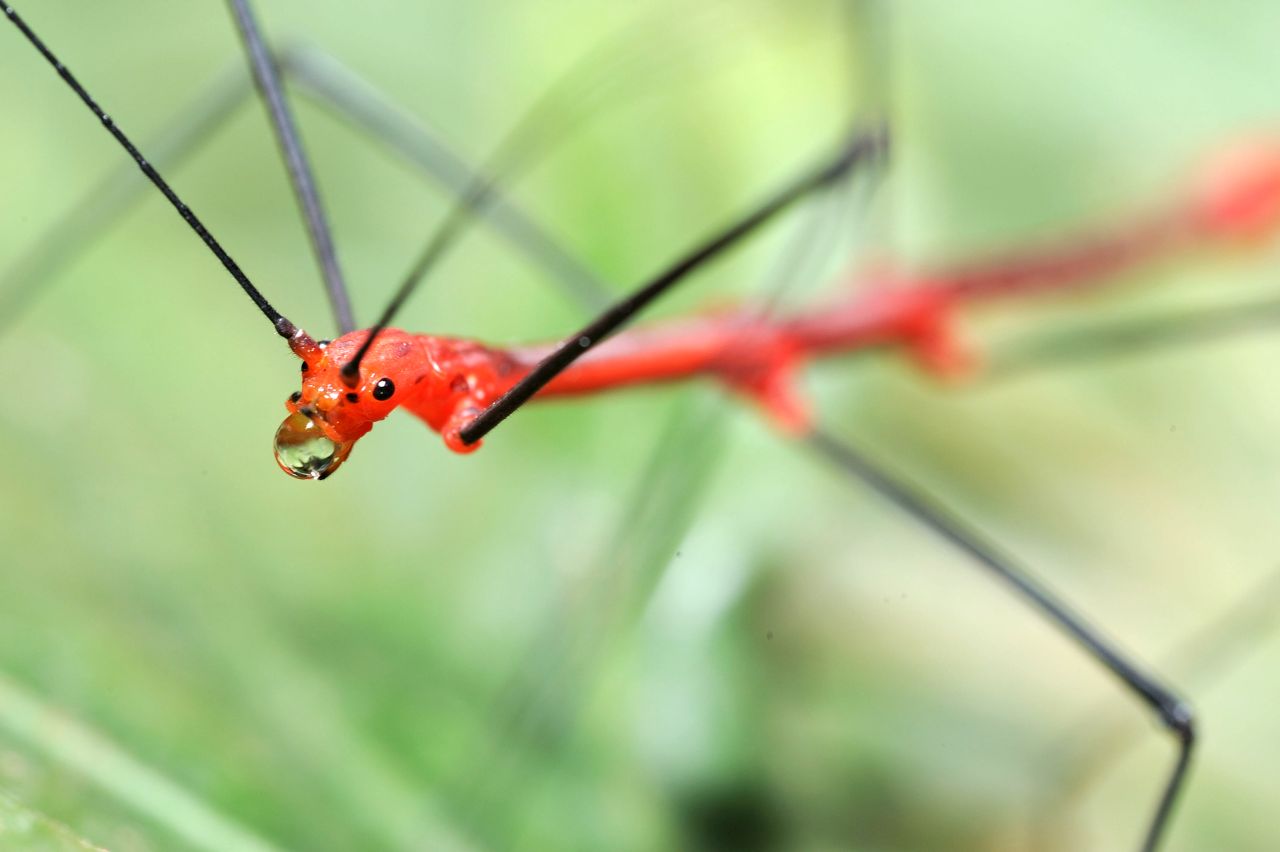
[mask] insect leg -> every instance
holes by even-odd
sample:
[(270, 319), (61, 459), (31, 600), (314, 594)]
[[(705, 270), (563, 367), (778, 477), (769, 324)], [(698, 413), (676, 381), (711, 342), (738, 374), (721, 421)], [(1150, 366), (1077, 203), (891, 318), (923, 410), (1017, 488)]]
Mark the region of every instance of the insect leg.
[(354, 330), (355, 324), (349, 297), (337, 257), (330, 229), (298, 128), (281, 83), (279, 70), (256, 21), (248, 0), (228, 0), (245, 47), (258, 91), (267, 109), (273, 130), (282, 153), (295, 195), (302, 212), (314, 254), (321, 270), (327, 295), (341, 334)]
[(679, 259), (665, 270), (617, 302), (569, 338), (535, 367), (527, 376), (491, 404), (485, 411), (461, 431), (464, 443), (474, 444), (511, 414), (572, 363), (697, 269), (722, 254), (802, 199), (833, 184), (864, 163), (877, 160), (886, 148), (887, 138), (883, 127), (852, 133), (840, 147), (835, 157), (806, 173), (739, 220)]
[[(350, 387), (358, 381), (360, 363), (378, 336), (384, 331), (430, 272), (464, 233), (475, 212), (491, 203), (495, 180), (511, 181), (545, 159), (564, 136), (562, 129), (586, 124), (588, 107), (597, 113), (608, 104), (609, 81), (619, 70), (630, 66), (639, 72), (638, 44), (656, 48), (652, 53), (696, 55), (697, 51), (682, 50), (682, 36), (694, 29), (693, 22), (707, 10), (727, 5), (712, 3), (680, 10), (681, 26), (672, 31), (667, 15), (650, 21), (635, 21), (617, 35), (603, 41), (553, 82), (518, 118), (484, 162), (479, 175), (458, 198), (431, 235), (357, 352), (343, 368), (342, 377)], [(552, 133), (553, 119), (558, 119), (562, 132)]]
[[(1276, 629), (1280, 614), (1280, 571), (1274, 571), (1258, 582), (1252, 584), (1235, 602), (1190, 636), (1179, 642), (1168, 658), (1170, 668), (1176, 668), (1182, 678), (1202, 688), (1223, 677), (1242, 662), (1248, 651), (1258, 649), (1265, 637)], [(1044, 804), (1036, 821), (1037, 848), (1054, 848), (1053, 838), (1059, 838), (1057, 845), (1062, 847), (1063, 826), (1058, 814), (1069, 808), (1094, 781), (1128, 752), (1133, 744), (1133, 725), (1120, 721), (1100, 727), (1097, 720), (1106, 717), (1106, 710), (1082, 713), (1081, 721), (1073, 726), (1081, 735), (1065, 737), (1073, 743), (1070, 754), (1050, 755), (1050, 762), (1059, 764), (1053, 789), (1046, 793)]]
[(283, 74), (308, 97), (433, 177), (452, 196), (461, 197), (478, 182), (490, 186), (490, 200), (476, 212), (531, 260), (544, 267), (571, 300), (591, 311), (599, 310), (612, 299), (607, 285), (505, 194), (491, 179), (482, 175), (428, 127), (387, 99), (379, 90), (325, 52), (310, 45), (290, 45), (278, 51), (277, 60)]
[(1272, 296), (1235, 305), (1193, 310), (1184, 309), (1160, 315), (1120, 321), (1050, 334), (1040, 334), (1024, 341), (1015, 341), (992, 355), (989, 370), (992, 378), (1014, 377), (1043, 368), (1067, 366), (1094, 359), (1138, 354), (1164, 347), (1206, 343), (1244, 333), (1273, 330), (1280, 321), (1280, 298)]
[[(114, 169), (82, 196), (15, 261), (7, 264), (0, 282), (0, 333), (15, 322), (40, 289), (40, 285), (73, 262), (126, 209), (149, 190), (132, 162), (125, 162)], [(250, 94), (249, 79), (242, 68), (234, 65), (221, 75), (165, 128), (144, 144), (153, 164), (165, 170), (176, 168), (224, 124)]]
[(871, 459), (858, 448), (817, 429), (808, 438), (809, 447), (851, 477), (862, 482), (972, 558), (982, 568), (1001, 581), (1119, 679), (1158, 715), (1159, 719), (1174, 736), (1178, 751), (1175, 765), (1167, 780), (1141, 847), (1144, 852), (1155, 850), (1169, 822), (1172, 808), (1184, 785), (1196, 737), (1193, 710), (1170, 686), (1144, 670), (1036, 578), (972, 526), (904, 478)]

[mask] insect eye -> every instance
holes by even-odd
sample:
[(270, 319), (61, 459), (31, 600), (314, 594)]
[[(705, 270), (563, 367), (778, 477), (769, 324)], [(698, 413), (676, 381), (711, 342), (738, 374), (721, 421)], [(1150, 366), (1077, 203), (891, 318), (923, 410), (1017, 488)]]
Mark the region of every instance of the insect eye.
[(384, 401), (390, 398), (395, 392), (395, 385), (390, 379), (384, 378), (378, 381), (373, 389), (372, 396), (379, 401)]

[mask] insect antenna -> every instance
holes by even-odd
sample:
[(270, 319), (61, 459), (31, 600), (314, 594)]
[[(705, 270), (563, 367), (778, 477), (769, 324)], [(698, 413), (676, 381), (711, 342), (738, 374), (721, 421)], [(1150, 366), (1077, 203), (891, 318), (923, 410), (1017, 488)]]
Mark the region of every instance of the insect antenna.
[[(599, 101), (606, 90), (606, 75), (599, 66), (604, 66), (614, 72), (628, 63), (637, 64), (625, 38), (614, 37), (601, 42), (560, 76), (520, 117), (502, 139), (433, 233), (358, 350), (342, 371), (343, 380), (353, 388), (358, 380), (360, 363), (379, 335), (385, 330), (425, 277), (463, 233), (472, 215), (490, 206), (497, 197), (497, 182), (508, 183), (543, 160), (554, 147), (555, 135), (547, 132), (551, 120), (566, 106), (589, 106), (591, 101)], [(671, 38), (664, 17), (662, 37), (652, 36), (653, 43), (669, 52), (679, 47), (678, 40)], [(718, 4), (707, 4), (692, 14), (681, 8), (681, 15), (704, 13)], [(584, 115), (569, 114), (569, 123), (582, 123)], [(683, 17), (682, 33), (690, 28), (692, 18)]]
[(271, 322), (279, 335), (290, 341), (291, 345), (304, 345), (310, 338), (274, 308), (255, 286), (241, 268), (178, 195), (88, 92), (71, 72), (9, 4), (2, 7), (6, 16), (98, 119), (117, 142), (126, 151), (146, 177), (157, 187), (191, 229), (195, 232), (258, 308)]
[(320, 267), (328, 298), (341, 334), (355, 329), (353, 312), (327, 219), (297, 125), (284, 92), (277, 63), (266, 43), (248, 0), (230, 0), (231, 9), (247, 53), (255, 82), (268, 112), (273, 130), (282, 154), (297, 201), (301, 209), (314, 255)]
[(813, 451), (854, 480), (866, 485), (965, 554), (1068, 636), (1072, 641), (1110, 671), (1155, 712), (1177, 740), (1177, 761), (1167, 780), (1141, 847), (1146, 852), (1155, 849), (1168, 825), (1173, 806), (1184, 785), (1195, 741), (1194, 717), (1190, 706), (1169, 687), (1141, 668), (1091, 624), (985, 536), (922, 489), (870, 457), (859, 448), (820, 430), (814, 430), (807, 439)]
[[(456, 195), (462, 193), (476, 178), (476, 170), (437, 135), (393, 103), (371, 85), (315, 46), (292, 45), (273, 52), (282, 76), (311, 100), (358, 131), (377, 141)], [(46, 229), (23, 255), (6, 266), (0, 279), (0, 333), (16, 321), (38, 293), (41, 284), (70, 264), (117, 219), (123, 210), (143, 196), (148, 184), (138, 180), (138, 170), (132, 162), (122, 162), (75, 200), (59, 220)], [(611, 302), (610, 288), (505, 193), (497, 195), (485, 213), (487, 222), (521, 252), (548, 272), (550, 281), (561, 286), (566, 297), (592, 312)], [(250, 76), (241, 63), (233, 63), (157, 134), (140, 144), (155, 168), (168, 171), (182, 164), (210, 137), (224, 126), (253, 92)]]
[[(6, 265), (0, 284), (0, 334), (17, 320), (39, 291), (39, 285), (76, 260), (80, 253), (116, 221), (124, 210), (144, 194), (148, 185), (138, 179), (138, 172), (132, 163), (123, 162), (84, 192), (55, 223), (48, 227), (16, 261)], [(236, 67), (220, 77), (168, 126), (143, 144), (151, 153), (151, 161), (167, 168), (180, 164), (206, 139), (227, 121), (251, 91), (248, 76), (242, 68)]]

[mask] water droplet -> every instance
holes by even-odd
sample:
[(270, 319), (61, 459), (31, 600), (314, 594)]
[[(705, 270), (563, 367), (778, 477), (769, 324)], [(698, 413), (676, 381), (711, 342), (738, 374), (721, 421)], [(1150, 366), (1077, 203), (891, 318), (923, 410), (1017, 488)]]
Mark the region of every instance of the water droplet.
[(276, 460), (284, 471), (295, 478), (319, 480), (331, 475), (347, 457), (354, 442), (335, 442), (325, 436), (321, 428), (312, 418), (300, 413), (294, 413), (287, 416), (276, 432), (274, 446)]

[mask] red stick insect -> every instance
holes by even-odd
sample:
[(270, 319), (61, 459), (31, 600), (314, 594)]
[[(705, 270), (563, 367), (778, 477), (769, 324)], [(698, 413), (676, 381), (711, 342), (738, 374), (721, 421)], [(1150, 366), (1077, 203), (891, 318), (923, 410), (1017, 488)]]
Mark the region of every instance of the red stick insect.
[[(955, 375), (973, 367), (953, 328), (956, 312), (967, 304), (1037, 289), (1062, 290), (1089, 285), (1100, 275), (1165, 254), (1265, 230), (1274, 220), (1280, 195), (1280, 169), (1270, 156), (1255, 156), (1226, 179), (1212, 178), (1203, 190), (1168, 213), (1062, 253), (1037, 253), (920, 280), (891, 274), (870, 289), (814, 312), (779, 319), (754, 311), (702, 315), (686, 321), (610, 336), (655, 298), (802, 198), (833, 185), (858, 165), (877, 157), (885, 145), (879, 130), (858, 130), (827, 160), (808, 171), (746, 217), (683, 258), (559, 346), (508, 350), (457, 339), (412, 334), (389, 327), (392, 316), (439, 251), (432, 246), (374, 330), (350, 331), (327, 345), (319, 344), (275, 311), (234, 261), (13, 10), (6, 14), (55, 66), (195, 230), (304, 363), (303, 387), (288, 403), (290, 413), (277, 436), (277, 457), (287, 473), (317, 480), (333, 473), (371, 426), (401, 404), (442, 434), (451, 450), (470, 452), (491, 428), (531, 398), (579, 395), (624, 385), (711, 374), (756, 403), (786, 431), (809, 440), (816, 450), (900, 505), (1007, 582), (1126, 683), (1179, 737), (1179, 757), (1147, 833), (1143, 848), (1154, 848), (1167, 824), (1191, 755), (1192, 727), (1188, 707), (1171, 689), (1141, 670), (971, 528), (908, 483), (813, 426), (813, 418), (796, 387), (796, 372), (811, 357), (875, 347), (904, 347), (932, 371)], [(245, 3), (236, 3), (239, 20), (280, 132), (331, 293), (343, 293), (317, 195), (307, 177), (308, 169), (265, 50)], [(335, 298), (335, 310), (344, 326), (344, 299)]]
[[(1085, 241), (1065, 252), (1033, 255), (932, 276), (928, 281), (897, 281), (794, 317), (778, 320), (743, 311), (702, 317), (622, 335), (601, 346), (604, 336), (712, 251), (701, 250), (559, 346), (508, 350), (466, 341), (388, 329), (352, 332), (322, 348), (305, 333), (290, 329), (290, 345), (303, 361), (304, 387), (287, 401), (290, 413), (277, 435), (277, 458), (284, 472), (299, 478), (323, 479), (335, 471), (360, 437), (402, 404), (442, 436), (449, 449), (463, 454), (479, 449), (481, 437), (529, 399), (588, 394), (619, 387), (711, 375), (755, 401), (782, 430), (802, 438), (814, 430), (813, 418), (795, 383), (800, 366), (814, 358), (892, 345), (907, 347), (926, 368), (946, 377), (972, 368), (955, 328), (955, 313), (966, 304), (1036, 292), (1079, 288), (1120, 269), (1180, 249), (1266, 235), (1280, 216), (1280, 159), (1271, 148), (1251, 145), (1225, 157), (1184, 205), (1124, 233)], [(858, 134), (841, 169), (880, 141)], [(790, 202), (791, 188), (764, 208), (770, 211)], [(365, 370), (352, 381), (350, 368), (359, 358)], [(816, 176), (825, 180), (837, 169), (826, 165)], [(819, 181), (808, 177), (797, 185), (807, 189)], [(711, 244), (716, 251), (726, 240), (720, 236)]]

